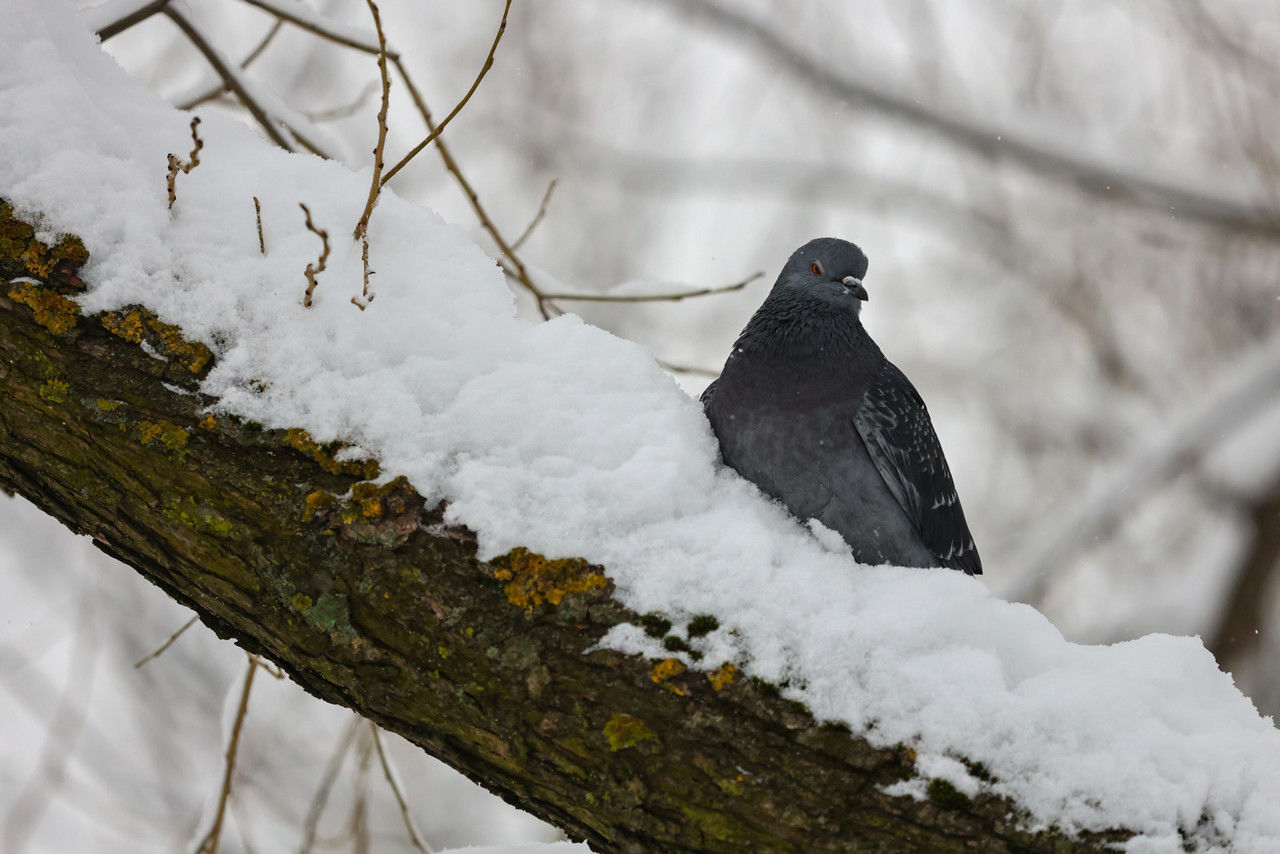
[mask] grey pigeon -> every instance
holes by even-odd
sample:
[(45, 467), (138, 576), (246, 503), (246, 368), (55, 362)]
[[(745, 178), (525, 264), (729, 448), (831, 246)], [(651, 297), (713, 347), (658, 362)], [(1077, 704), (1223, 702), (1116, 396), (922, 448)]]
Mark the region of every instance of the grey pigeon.
[(860, 308), (868, 296), (862, 281), (869, 265), (858, 246), (840, 239), (819, 237), (792, 253), (768, 296), (739, 336), (719, 378), (702, 395), (703, 406), (720, 444), (724, 462), (788, 507), (800, 520), (816, 519), (845, 538), (858, 562), (922, 567), (944, 566), (980, 575), (981, 565), (950, 472), (923, 400), (904, 374), (888, 360), (860, 323)]

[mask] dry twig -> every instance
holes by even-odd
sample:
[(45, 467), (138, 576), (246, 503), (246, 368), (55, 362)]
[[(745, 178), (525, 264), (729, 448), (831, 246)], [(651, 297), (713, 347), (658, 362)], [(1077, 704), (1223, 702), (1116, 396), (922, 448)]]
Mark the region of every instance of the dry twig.
[(179, 171), (188, 175), (199, 163), (199, 153), (203, 146), (203, 140), (199, 137), (197, 128), (201, 120), (199, 116), (194, 116), (189, 124), (193, 141), (193, 147), (186, 162), (182, 161), (173, 153), (168, 153), (168, 170), (167, 177), (168, 199), (168, 208), (171, 210), (176, 200), (176, 178)]
[(303, 114), (313, 122), (319, 122), (334, 121), (350, 117), (360, 110), (372, 95), (379, 90), (378, 82), (369, 82), (361, 90), (356, 97), (347, 103), (321, 110), (307, 111)]
[(308, 284), (304, 296), (303, 305), (311, 308), (313, 294), (317, 284), (316, 276), (325, 270), (330, 250), (327, 231), (316, 227), (312, 220), (309, 208), (304, 203), (299, 203), (300, 208), (304, 211), (307, 229), (318, 236), (322, 242), (322, 251), (315, 263), (309, 263), (306, 267), (304, 274)]
[[(283, 20), (277, 19), (256, 46), (239, 62), (239, 67), (242, 71), (248, 69), (262, 54), (283, 27)], [(200, 93), (177, 105), (180, 110), (189, 110), (216, 98), (229, 91), (225, 80), (221, 80)]]
[(194, 615), (171, 635), (167, 640), (151, 653), (139, 660), (134, 665), (135, 669), (139, 669), (165, 652), (193, 625), (198, 621), (198, 615)]
[(393, 770), (381, 739), (379, 730), (373, 722), (369, 722), (370, 731), (375, 749), (385, 777), (393, 793), (398, 805), (411, 842), (414, 848), (423, 854), (431, 854), (431, 850), (423, 838), (412, 817), (404, 794)]
[(360, 299), (352, 298), (351, 302), (363, 311), (372, 298), (369, 288), (369, 256), (368, 225), (377, 202), (382, 184), (381, 177), (384, 164), (383, 157), (388, 128), (387, 123), (389, 107), (390, 79), (387, 64), (387, 47), (378, 7), (373, 0), (366, 0), (373, 19), (379, 44), (378, 63), (381, 85), (381, 106), (377, 117), (378, 137), (374, 151), (374, 165), (369, 193), (364, 210), (354, 229), (353, 237), (362, 243), (363, 280), (362, 293)]
[(310, 854), (316, 843), (319, 821), (322, 816), (333, 788), (346, 756), (353, 744), (362, 719), (358, 717), (353, 717), (350, 724), (336, 747), (327, 764), (315, 794), (309, 806), (304, 825), (303, 840), (299, 849), (299, 854)]
[(558, 179), (552, 179), (546, 190), (535, 215), (522, 233), (511, 245), (512, 250), (518, 250), (530, 236), (546, 215), (550, 199), (558, 183)]
[(686, 299), (727, 293), (737, 291), (763, 276), (763, 272), (758, 271), (749, 277), (729, 285), (691, 290), (687, 291), (656, 294), (626, 295), (554, 293), (541, 295), (543, 299), (548, 300), (624, 303), (659, 302), (676, 302)]
[(449, 114), (435, 127), (431, 128), (429, 134), (388, 171), (382, 179), (384, 184), (389, 180), (414, 157), (437, 137), (449, 123), (463, 108), (477, 89), (493, 64), (497, 48), (505, 32), (512, 0), (506, 0), (501, 20), (485, 62), (470, 88)]
[(294, 150), (282, 134), (274, 121), (245, 87), (237, 72), (230, 67), (222, 56), (184, 14), (175, 8), (166, 6), (162, 13), (171, 20), (206, 59), (222, 79), (227, 89), (233, 92), (272, 141), (289, 152)]
[(196, 849), (197, 854), (216, 854), (219, 843), (227, 805), (230, 797), (235, 766), (242, 732), (254, 676), (259, 663), (255, 656), (247, 654), (248, 666), (245, 679), (225, 756), (224, 773), (217, 811), (211, 828)]
[(260, 254), (265, 255), (265, 243), (261, 213), (261, 207), (259, 198), (254, 195), (253, 199), (256, 217), (257, 232), (260, 250)]

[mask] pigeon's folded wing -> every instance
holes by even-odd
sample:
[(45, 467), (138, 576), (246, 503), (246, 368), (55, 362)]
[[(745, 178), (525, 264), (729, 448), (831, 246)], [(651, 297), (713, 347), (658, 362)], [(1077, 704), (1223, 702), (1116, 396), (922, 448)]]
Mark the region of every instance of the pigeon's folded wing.
[(854, 424), (877, 468), (894, 497), (915, 526), (924, 542), (942, 564), (971, 574), (981, 574), (981, 563), (961, 507), (949, 469), (923, 400), (907, 378), (896, 366), (886, 361), (877, 381), (868, 389), (854, 418)]

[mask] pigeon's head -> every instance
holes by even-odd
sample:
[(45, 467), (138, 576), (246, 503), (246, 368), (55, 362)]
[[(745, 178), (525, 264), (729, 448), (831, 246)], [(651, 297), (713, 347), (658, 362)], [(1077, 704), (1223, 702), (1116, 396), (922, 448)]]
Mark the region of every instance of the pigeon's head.
[(868, 269), (868, 260), (859, 247), (852, 243), (838, 238), (817, 238), (803, 245), (792, 254), (782, 269), (775, 287), (811, 299), (816, 299), (832, 307), (859, 314), (861, 303), (869, 298), (862, 281)]

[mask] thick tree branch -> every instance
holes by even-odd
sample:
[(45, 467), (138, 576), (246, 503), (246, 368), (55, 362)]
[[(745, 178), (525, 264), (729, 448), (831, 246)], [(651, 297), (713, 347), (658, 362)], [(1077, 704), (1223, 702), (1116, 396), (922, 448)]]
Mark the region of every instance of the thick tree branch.
[(139, 307), (84, 318), (66, 296), (86, 255), (74, 240), (46, 248), (0, 204), (0, 487), (20, 493), (191, 608), (219, 635), (277, 663), (307, 690), (398, 733), (509, 800), (607, 851), (1093, 851), (1103, 840), (1019, 831), (1016, 805), (986, 794), (972, 800), (937, 782), (924, 802), (886, 796), (882, 788), (913, 774), (910, 750), (874, 748), (841, 728), (817, 724), (805, 709), (727, 667), (708, 675), (593, 648), (610, 626), (638, 619), (611, 598), (603, 570), (578, 560), (549, 560), (519, 550), (490, 563), (478, 562), (470, 532), (444, 527), (440, 508), (428, 507), (402, 478), (377, 486), (377, 463), (340, 460), (301, 431), (269, 431), (207, 412), (198, 388), (211, 354)]

